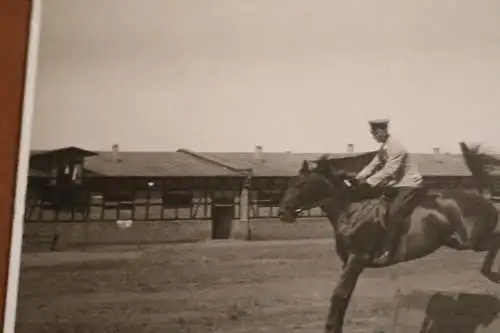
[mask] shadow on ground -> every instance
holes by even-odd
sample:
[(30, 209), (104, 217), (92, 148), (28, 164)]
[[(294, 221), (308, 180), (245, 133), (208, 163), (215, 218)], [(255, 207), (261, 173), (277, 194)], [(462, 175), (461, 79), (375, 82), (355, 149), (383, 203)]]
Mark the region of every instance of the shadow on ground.
[[(398, 330), (395, 332), (422, 333), (479, 333), (500, 332), (500, 318), (498, 318), (500, 311), (500, 300), (495, 295), (464, 293), (437, 292), (429, 296), (424, 294), (416, 295), (417, 294), (403, 296), (399, 306), (406, 308), (405, 315), (398, 318)], [(419, 308), (422, 309), (421, 316), (416, 315), (414, 310)], [(425, 298), (427, 305), (422, 304)]]

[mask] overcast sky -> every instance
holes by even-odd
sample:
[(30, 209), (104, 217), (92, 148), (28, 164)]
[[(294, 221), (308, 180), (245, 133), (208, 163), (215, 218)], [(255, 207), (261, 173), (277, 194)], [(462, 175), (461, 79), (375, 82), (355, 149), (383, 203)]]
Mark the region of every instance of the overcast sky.
[(357, 151), (376, 148), (368, 130), (367, 120), (374, 118), (391, 118), (391, 132), (412, 152), (431, 152), (434, 146), (446, 151), (458, 151), (458, 140), (484, 141), (497, 149), (500, 145), (500, 1), (348, 0), (44, 0), (41, 44), (32, 142), (34, 150), (74, 145), (90, 149), (108, 149), (117, 142), (123, 150), (174, 150), (182, 147), (200, 151), (251, 151), (256, 143), (263, 145), (265, 151), (337, 152), (345, 151), (347, 143), (354, 143)]

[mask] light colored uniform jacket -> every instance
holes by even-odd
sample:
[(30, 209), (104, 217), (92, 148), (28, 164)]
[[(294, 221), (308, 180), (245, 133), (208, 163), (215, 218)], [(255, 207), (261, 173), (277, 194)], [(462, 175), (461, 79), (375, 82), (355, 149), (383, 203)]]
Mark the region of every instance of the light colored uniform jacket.
[(405, 147), (393, 138), (389, 137), (381, 146), (378, 153), (368, 165), (356, 175), (357, 180), (364, 180), (372, 186), (405, 187), (422, 187), (422, 177), (416, 165), (407, 151)]

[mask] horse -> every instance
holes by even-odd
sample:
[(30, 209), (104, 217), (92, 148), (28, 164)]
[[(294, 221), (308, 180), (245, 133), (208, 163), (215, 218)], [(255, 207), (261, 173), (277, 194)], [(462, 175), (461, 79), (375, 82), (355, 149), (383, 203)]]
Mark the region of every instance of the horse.
[(353, 181), (353, 177), (335, 167), (331, 160), (323, 156), (311, 168), (305, 159), (298, 175), (291, 179), (283, 194), (278, 213), (281, 222), (293, 223), (301, 212), (318, 206), (322, 209), (330, 221), (334, 231), (336, 251), (343, 264), (341, 274), (332, 294), (325, 329), (326, 333), (339, 333), (343, 331), (344, 318), (359, 277), (366, 268), (381, 268), (422, 258), (436, 251), (443, 246), (458, 250), (468, 250), (487, 253), (480, 272), (493, 283), (500, 283), (500, 274), (492, 271), (492, 266), (500, 248), (500, 226), (498, 222), (498, 213), (493, 204), (477, 191), (469, 191), (465, 189), (443, 189), (433, 192), (423, 188), (404, 219), (397, 224), (400, 229), (398, 246), (390, 263), (384, 265), (375, 263), (374, 258), (381, 254), (381, 241), (385, 231), (383, 223), (388, 204), (382, 196), (364, 196)]

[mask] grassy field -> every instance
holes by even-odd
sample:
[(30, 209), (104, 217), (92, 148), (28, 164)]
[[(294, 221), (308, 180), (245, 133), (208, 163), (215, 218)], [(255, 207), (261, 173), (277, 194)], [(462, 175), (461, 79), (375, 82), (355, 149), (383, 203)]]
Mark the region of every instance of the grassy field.
[[(24, 254), (21, 274), (16, 333), (52, 332), (107, 333), (116, 332), (145, 333), (152, 332), (181, 333), (210, 332), (239, 333), (322, 332), (330, 297), (339, 273), (340, 263), (335, 254), (332, 240), (271, 241), (254, 242), (224, 241), (154, 246), (141, 251), (122, 247), (95, 248), (87, 252)], [(392, 319), (395, 292), (399, 288), (406, 292), (413, 290), (440, 290), (474, 292), (490, 292), (500, 289), (481, 276), (479, 270), (483, 255), (466, 252), (461, 253), (443, 250), (424, 259), (380, 270), (367, 270), (361, 278), (349, 309), (346, 324), (349, 332), (376, 332), (384, 329)]]

